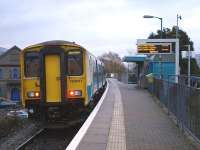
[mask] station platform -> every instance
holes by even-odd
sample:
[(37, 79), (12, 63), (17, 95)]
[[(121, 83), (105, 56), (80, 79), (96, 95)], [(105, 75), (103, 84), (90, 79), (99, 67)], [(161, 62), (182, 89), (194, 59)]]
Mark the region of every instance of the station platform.
[(67, 150), (134, 150), (197, 150), (194, 145), (190, 142), (176, 126), (172, 120), (168, 116), (155, 102), (150, 94), (146, 90), (140, 89), (135, 85), (124, 84), (114, 79), (108, 79), (108, 86), (103, 97), (100, 101), (97, 107), (96, 113), (89, 115), (93, 119), (88, 118), (87, 120), (72, 141), (66, 149)]

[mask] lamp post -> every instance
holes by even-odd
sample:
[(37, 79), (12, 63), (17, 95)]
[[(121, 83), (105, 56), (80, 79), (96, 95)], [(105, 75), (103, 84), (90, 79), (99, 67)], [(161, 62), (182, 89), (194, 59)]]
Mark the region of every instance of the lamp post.
[[(162, 18), (155, 16), (148, 15), (144, 15), (143, 18), (156, 18), (160, 20), (161, 22), (161, 32), (160, 37), (162, 40), (162, 36), (163, 28), (162, 30), (163, 26), (163, 22)], [(162, 58), (161, 54), (159, 54), (160, 68), (160, 76), (161, 80), (163, 75), (162, 74), (163, 70), (162, 72), (163, 69), (162, 68), (162, 64), (161, 60), (162, 62)]]
[(191, 73), (191, 68), (190, 70), (191, 66), (191, 48), (190, 43), (189, 45), (185, 45), (187, 48), (188, 46), (188, 87), (190, 87), (190, 83)]
[(161, 33), (160, 37), (162, 40), (162, 33), (163, 29), (162, 31), (163, 25), (163, 23), (162, 18), (154, 16), (148, 15), (144, 15), (143, 18), (156, 18), (160, 20), (161, 22)]
[(178, 32), (179, 28), (178, 23), (180, 19), (181, 21), (182, 17), (181, 16), (177, 14), (177, 20), (176, 33), (176, 40), (178, 37)]

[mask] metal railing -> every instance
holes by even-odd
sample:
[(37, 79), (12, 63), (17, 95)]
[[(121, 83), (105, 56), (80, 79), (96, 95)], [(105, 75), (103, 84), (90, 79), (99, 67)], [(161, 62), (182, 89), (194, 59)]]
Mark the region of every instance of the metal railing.
[[(183, 129), (184, 129), (190, 132), (193, 137), (195, 137), (200, 143), (200, 78), (198, 77), (192, 77), (188, 80), (187, 76), (183, 76), (169, 75), (168, 80), (163, 80), (155, 76), (154, 79), (153, 83), (149, 84), (149, 90), (153, 95), (157, 97), (160, 102), (167, 108), (168, 108), (168, 114), (172, 114), (176, 117), (178, 125)], [(188, 84), (188, 81), (190, 81), (190, 84)]]

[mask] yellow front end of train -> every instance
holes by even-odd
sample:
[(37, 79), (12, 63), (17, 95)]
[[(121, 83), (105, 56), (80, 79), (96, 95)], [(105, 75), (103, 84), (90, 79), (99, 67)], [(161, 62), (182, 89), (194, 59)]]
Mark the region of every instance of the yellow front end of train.
[(42, 112), (49, 112), (57, 110), (62, 111), (65, 115), (68, 108), (73, 108), (87, 106), (89, 102), (88, 97), (87, 90), (87, 86), (86, 59), (86, 53), (85, 49), (78, 45), (74, 43), (62, 41), (52, 41), (50, 42), (46, 42), (28, 47), (23, 50), (21, 54), (21, 68), (22, 98), (22, 102), (24, 106), (28, 109), (29, 114), (38, 114)]

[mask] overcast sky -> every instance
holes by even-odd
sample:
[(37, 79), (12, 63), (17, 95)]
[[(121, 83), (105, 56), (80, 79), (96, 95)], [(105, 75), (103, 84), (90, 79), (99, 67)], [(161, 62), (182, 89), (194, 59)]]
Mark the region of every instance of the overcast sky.
[(160, 21), (157, 19), (144, 19), (142, 16), (146, 14), (161, 17), (163, 18), (163, 26), (170, 28), (176, 24), (176, 15), (181, 13), (182, 19), (179, 23), (181, 29), (187, 32), (194, 44), (196, 51), (200, 52), (200, 0), (164, 0), (166, 1), (158, 0), (79, 0), (0, 0), (0, 16), (1, 20), (0, 25), (0, 47), (10, 48), (11, 46), (16, 45), (22, 48), (32, 44), (49, 40), (61, 40), (74, 41), (86, 48), (97, 56), (108, 51), (114, 51), (120, 54), (120, 56), (127, 55), (129, 50), (135, 52), (136, 46), (136, 39), (147, 38), (150, 33), (160, 29)]

